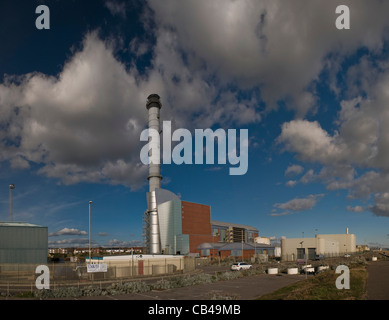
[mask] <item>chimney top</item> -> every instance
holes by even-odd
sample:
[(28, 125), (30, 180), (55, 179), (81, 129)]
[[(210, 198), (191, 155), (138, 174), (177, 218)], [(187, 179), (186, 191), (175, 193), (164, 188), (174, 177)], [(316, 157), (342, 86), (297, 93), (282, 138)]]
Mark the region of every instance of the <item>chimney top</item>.
[(160, 101), (160, 96), (157, 94), (150, 94), (147, 99), (146, 108), (148, 109), (153, 106), (158, 108), (161, 109), (162, 105)]

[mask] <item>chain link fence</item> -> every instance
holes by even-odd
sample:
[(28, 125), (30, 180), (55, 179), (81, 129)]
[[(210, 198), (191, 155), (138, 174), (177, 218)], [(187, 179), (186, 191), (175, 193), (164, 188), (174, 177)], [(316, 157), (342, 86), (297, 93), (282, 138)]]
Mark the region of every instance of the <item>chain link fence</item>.
[[(107, 264), (103, 259), (100, 263), (106, 263), (107, 268), (105, 272), (88, 272), (87, 263), (82, 264), (73, 262), (53, 263), (44, 264), (49, 268), (49, 273), (50, 287), (75, 285), (80, 286), (98, 283), (101, 285), (130, 279), (137, 280), (162, 276), (177, 275), (195, 271), (195, 259), (191, 257), (181, 257), (183, 258), (163, 259), (156, 259), (107, 261)], [(36, 272), (37, 264), (0, 264), (0, 292), (19, 291), (29, 289), (34, 289), (36, 280), (40, 274)]]

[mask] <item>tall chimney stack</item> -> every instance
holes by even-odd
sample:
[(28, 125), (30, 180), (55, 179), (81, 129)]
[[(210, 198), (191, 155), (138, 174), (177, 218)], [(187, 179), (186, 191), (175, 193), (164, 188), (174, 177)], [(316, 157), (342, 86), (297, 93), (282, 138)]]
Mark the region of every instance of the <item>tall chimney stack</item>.
[[(149, 163), (149, 174), (148, 179), (149, 183), (148, 204), (148, 208), (150, 228), (150, 254), (160, 254), (161, 252), (160, 244), (159, 223), (157, 206), (156, 195), (155, 190), (161, 187), (161, 183), (162, 177), (160, 171), (160, 164)], [(148, 111), (148, 125), (149, 129), (153, 129), (160, 133), (160, 110), (162, 106), (160, 101), (160, 97), (156, 94), (150, 94), (147, 99), (146, 107)]]

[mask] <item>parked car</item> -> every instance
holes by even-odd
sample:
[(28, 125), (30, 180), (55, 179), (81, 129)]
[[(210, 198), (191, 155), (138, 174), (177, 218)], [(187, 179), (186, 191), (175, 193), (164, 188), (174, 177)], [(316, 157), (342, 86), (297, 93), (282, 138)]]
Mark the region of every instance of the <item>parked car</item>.
[(344, 257), (348, 258), (352, 256), (350, 254), (346, 254), (345, 253)]
[(320, 260), (324, 260), (324, 255), (320, 254), (316, 254), (318, 255), (315, 255), (315, 259), (316, 261)]
[(248, 264), (244, 262), (236, 262), (238, 263), (233, 263), (231, 267), (231, 270), (236, 271), (238, 271), (244, 269), (248, 269), (252, 268), (252, 265)]

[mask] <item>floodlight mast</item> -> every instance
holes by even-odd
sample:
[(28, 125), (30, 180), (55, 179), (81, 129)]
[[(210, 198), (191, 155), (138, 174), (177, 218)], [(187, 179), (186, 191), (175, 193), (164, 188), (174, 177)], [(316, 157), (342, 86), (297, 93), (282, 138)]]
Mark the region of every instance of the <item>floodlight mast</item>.
[(13, 203), (12, 194), (12, 190), (15, 189), (15, 185), (14, 184), (10, 184), (9, 187), (9, 219), (12, 223), (13, 219)]
[(91, 264), (91, 207), (92, 201), (89, 201), (89, 264)]

